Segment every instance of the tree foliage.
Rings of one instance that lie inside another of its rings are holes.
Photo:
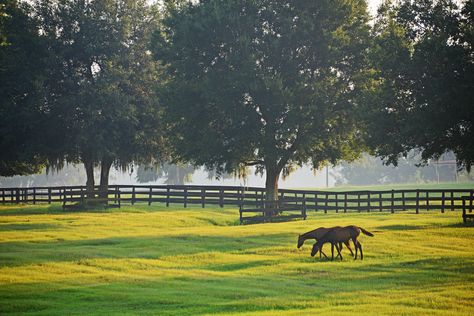
[[[253,164],[260,171],[266,170],[267,199],[277,199],[277,185],[280,174],[288,174],[297,165],[309,163],[318,168],[327,163],[356,157],[362,148],[359,141],[360,131],[354,113],[359,110],[358,98],[366,82],[366,62],[365,53],[368,46],[368,19],[365,1],[328,1],[234,0],[224,1],[209,0],[168,2],[167,13],[162,26],[154,35],[154,55],[165,64],[169,77],[161,95],[165,105],[170,138],[179,159],[209,168],[231,172]]]
[[[381,8],[374,30],[375,44],[371,58],[378,73],[375,103],[369,103],[367,111],[371,126],[368,139],[370,144],[376,149],[375,153],[393,163],[413,149],[421,151],[423,161],[439,157],[444,153],[451,150],[455,153],[460,168],[464,166],[469,169],[474,162],[474,107],[474,65],[473,36],[474,0],[464,1],[460,7],[455,0],[434,0],[411,1],[405,0],[395,4],[387,3]]]
[[[46,115],[42,106],[43,93],[42,86],[45,74],[45,59],[47,55],[45,43],[39,36],[37,22],[31,15],[31,7],[26,3],[21,3],[15,0],[5,0],[0,5],[0,176],[24,175],[39,172],[45,164],[45,160],[42,148],[45,144],[45,140],[40,134],[40,125]]]
[[[36,3],[35,11],[41,22],[41,34],[47,41],[51,55],[46,86],[47,92],[45,106],[50,114],[49,124],[55,127],[56,135],[55,139],[59,145],[53,157],[60,163],[65,160],[73,163],[84,162],[88,173],[88,186],[93,186],[93,166],[101,164],[101,185],[105,191],[107,187],[109,170],[112,164],[125,167],[133,161],[145,160],[160,154],[162,148],[161,129],[159,118],[160,110],[157,105],[154,85],[159,79],[159,69],[148,50],[149,34],[158,21],[157,10],[146,1],[124,0],[113,1],[95,0],[88,1],[76,0],[41,0]]]

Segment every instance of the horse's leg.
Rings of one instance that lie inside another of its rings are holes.
[[[327,259],[329,259],[326,254],[322,251],[323,247],[323,245],[321,245],[320,252],[320,257],[321,259],[321,254]]]
[[[350,240],[345,241],[344,243],[349,251],[350,251],[352,257],[353,255],[354,257],[354,254],[350,246],[349,241]]]
[[[363,260],[363,254],[362,247],[360,242],[358,242],[358,245],[359,247],[361,260]]]
[[[355,249],[355,253],[354,260],[358,259],[357,258],[358,246],[358,242],[356,237],[353,237],[352,239]]]
[[[336,256],[336,260],[339,255],[340,257],[340,253],[342,250],[342,242],[338,242],[340,243],[336,243],[336,248],[338,251],[338,255]]]
[[[342,243],[339,243],[339,247],[337,243],[336,245],[336,248],[338,252],[338,256],[340,257],[341,261],[343,260],[341,251],[342,249]]]
[[[331,252],[332,256],[331,259],[333,262],[334,258],[334,243],[331,243]]]

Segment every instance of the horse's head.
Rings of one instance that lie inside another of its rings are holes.
[[[319,244],[317,241],[313,246],[311,253],[311,256],[315,256],[315,255],[319,250]]]
[[[298,248],[302,248],[300,247],[304,244],[304,240],[300,234],[298,237],[297,249]]]

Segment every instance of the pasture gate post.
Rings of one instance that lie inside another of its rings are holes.
[[[344,213],[347,213],[347,193],[345,193],[344,196]]]
[[[2,189],[2,201],[4,204],[5,200],[5,189]]]
[[[170,187],[171,186],[167,185],[167,189],[166,202],[166,207],[169,207],[170,201]]]
[[[338,202],[338,195],[337,193],[333,196],[335,196],[335,210],[337,214],[339,209]]]
[[[202,188],[201,191],[201,200],[202,208],[205,208],[205,199],[206,193],[205,188]]]
[[[419,214],[419,201],[420,193],[418,188],[416,191],[416,214]]]
[[[187,202],[188,194],[187,187],[185,187],[184,190],[184,208],[187,208]]]
[[[441,213],[444,213],[445,209],[445,191],[443,191],[442,194],[442,202],[441,209]]]
[[[219,191],[219,205],[222,209],[224,205],[224,192],[223,188],[220,188]]]
[[[152,202],[152,187],[150,186],[149,190],[149,194],[148,205],[150,206]]]
[[[394,190],[392,188],[391,195],[391,213],[394,213],[394,201],[395,203],[394,198],[395,198],[394,194]]]

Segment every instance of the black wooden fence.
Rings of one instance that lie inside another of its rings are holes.
[[[433,189],[362,191],[345,191],[341,192],[329,191],[303,190],[280,189],[279,194],[281,202],[299,204],[303,199],[307,210],[344,212],[355,211],[361,212],[388,211],[393,213],[396,211],[413,210],[417,213],[428,210],[451,211],[463,209],[463,197],[465,207],[472,213],[474,196],[474,189]],[[231,205],[240,206],[244,205],[261,206],[265,199],[265,188],[233,186],[166,185],[110,185],[106,200],[110,203],[119,204],[151,203],[181,204],[185,207],[191,204],[200,204],[203,208],[207,205]],[[0,203],[74,203],[83,201],[87,199],[86,188],[82,186],[66,186],[62,187],[1,188],[0,189]]]

